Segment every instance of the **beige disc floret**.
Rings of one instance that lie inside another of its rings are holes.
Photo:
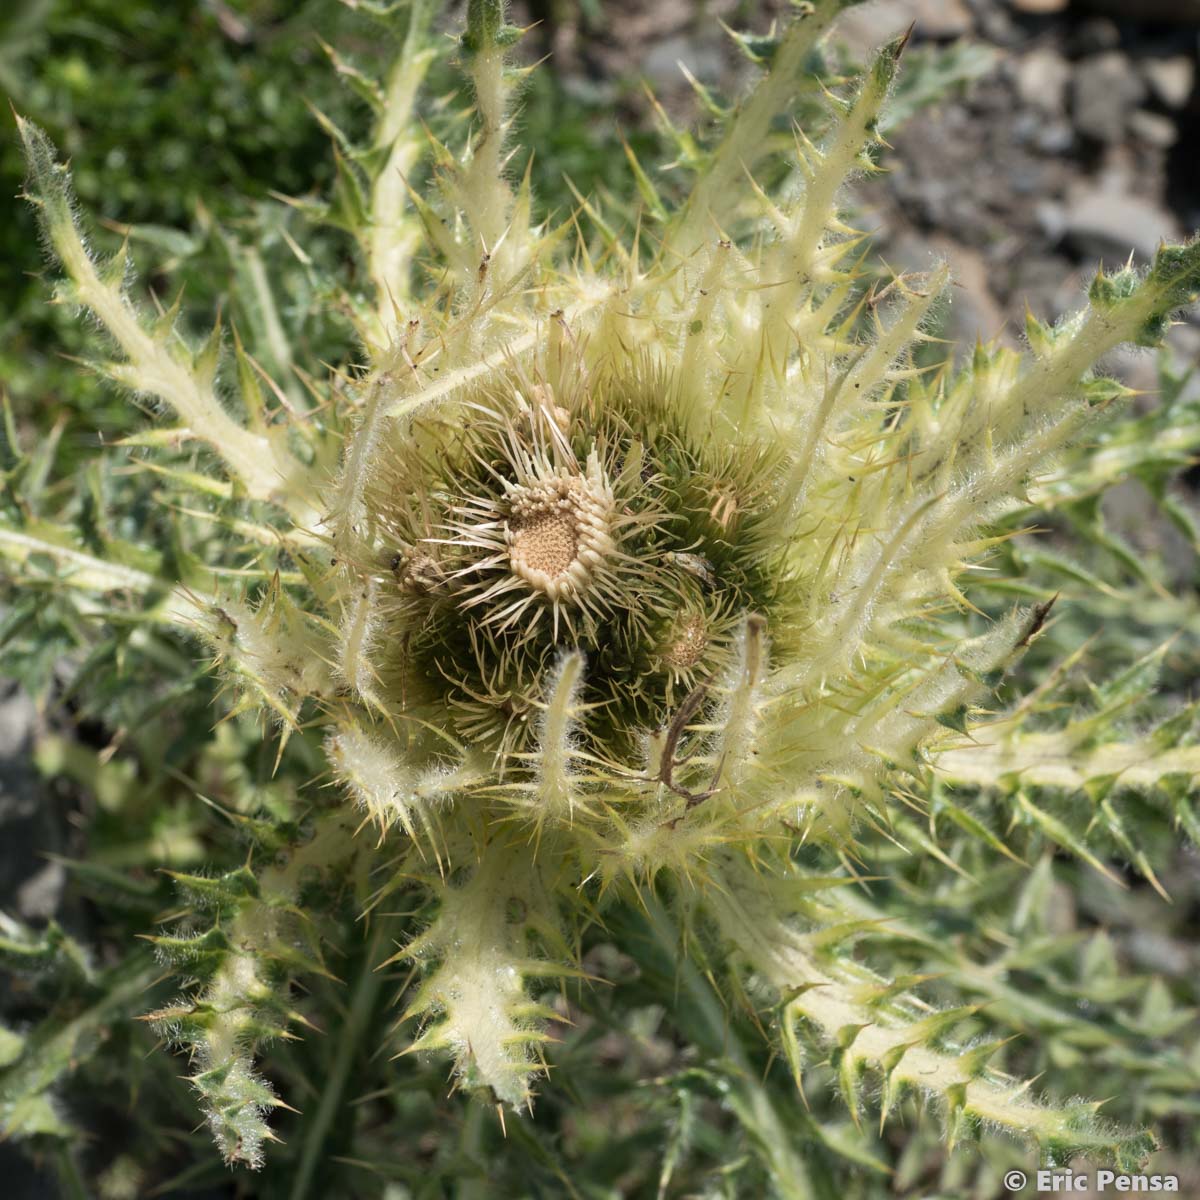
[[[452,534],[448,545],[480,552],[452,574],[459,583],[460,604],[466,609],[489,606],[484,623],[499,632],[520,627],[523,636],[532,635],[544,612],[551,615],[556,639],[561,621],[574,638],[583,628],[593,629],[612,601],[618,578],[633,564],[621,545],[621,529],[631,520],[618,505],[600,450],[593,448],[582,466],[556,425],[550,425],[547,441],[539,440],[546,427],[534,425],[527,442],[510,427],[504,443],[510,470],[497,479],[500,494],[475,495],[452,509],[453,520],[444,527]]]
[[[565,467],[548,476],[506,487],[511,510],[504,531],[510,569],[516,576],[554,602],[572,599],[588,588],[596,569],[617,551],[611,532],[615,504],[613,493],[595,452],[589,456],[585,473]]]

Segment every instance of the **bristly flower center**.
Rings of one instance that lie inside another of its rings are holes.
[[[613,496],[594,455],[589,460],[586,476],[563,469],[553,476],[529,483],[509,486],[511,511],[505,530],[511,571],[554,602],[574,597],[589,584],[594,569],[617,549],[610,535]]]
[[[742,446],[690,433],[680,413],[685,401],[674,378],[648,365],[628,373],[568,371],[554,385],[513,371],[470,398],[467,426],[435,418],[409,432],[409,445],[396,444],[370,498],[395,559],[390,674],[398,696],[442,697],[457,734],[517,761],[526,751],[546,683],[565,649],[586,654],[587,671],[581,699],[589,715],[577,733],[611,758],[639,753],[644,731],[663,728],[681,695],[728,667],[734,631],[746,611],[774,616],[781,583],[756,522],[771,510],[777,462],[771,449],[752,442]]]

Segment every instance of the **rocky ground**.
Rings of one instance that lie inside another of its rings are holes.
[[[1200,92],[1197,88],[1200,0],[875,0],[843,16],[838,33],[855,56],[863,59],[876,45],[913,25],[913,46],[967,41],[991,49],[993,66],[961,95],[921,113],[893,135],[889,175],[861,189],[867,220],[876,227],[884,255],[898,267],[917,268],[940,256],[952,263],[959,288],[952,337],[1019,340],[1026,303],[1041,315],[1057,316],[1073,306],[1095,262],[1147,261],[1159,241],[1200,227]],[[714,16],[740,27],[762,28],[781,0],[755,5],[718,0],[702,5],[680,0],[644,5],[635,0],[605,0],[601,20],[589,17],[590,7],[531,0],[523,11],[543,23],[538,33],[555,69],[596,93],[623,76],[643,75],[668,106],[686,104],[687,90],[677,64],[684,61],[700,80],[736,90],[738,68]],[[1131,357],[1114,366],[1136,386],[1154,387],[1154,368],[1149,356]],[[1176,347],[1191,358],[1200,348],[1200,332],[1185,328],[1176,334]]]
[[[959,100],[925,112],[896,133],[890,175],[866,190],[880,221],[884,249],[906,265],[938,253],[953,264],[960,292],[954,335],[1019,338],[1025,306],[1054,317],[1072,307],[1096,262],[1148,261],[1159,241],[1200,228],[1200,172],[1195,155],[1200,109],[1196,78],[1200,7],[1178,0],[1156,4],[1148,0],[1071,5],[1059,0],[897,0],[872,5],[851,16],[848,33],[861,44],[915,19],[917,37],[941,40],[963,37],[985,42],[995,50],[994,67]],[[1148,355],[1115,364],[1134,386],[1154,388],[1154,365]],[[1200,335],[1186,327],[1175,334],[1176,349],[1192,358],[1200,347]],[[1170,23],[1150,19],[1156,13],[1176,16]]]

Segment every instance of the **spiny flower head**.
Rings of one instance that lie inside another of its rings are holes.
[[[376,665],[398,710],[420,695],[464,738],[497,751],[501,768],[515,768],[514,752],[526,752],[554,665],[564,650],[579,651],[586,661],[576,730],[597,756],[631,753],[650,732],[665,725],[683,684],[725,666],[739,613],[776,607],[784,583],[772,569],[780,549],[754,531],[765,515],[778,459],[755,441],[731,448],[692,438],[685,426],[679,389],[667,373],[640,360],[616,368],[570,355],[553,378],[531,383],[515,366],[470,395],[463,425],[438,415],[411,423],[385,442],[363,502],[377,524],[390,575],[371,570],[380,553],[376,546],[360,569],[378,590],[383,650]]]

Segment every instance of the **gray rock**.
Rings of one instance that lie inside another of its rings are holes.
[[[61,862],[50,861],[45,863],[21,884],[16,893],[17,910],[24,919],[40,923],[54,916],[58,909],[67,876],[66,870]]]
[[[964,36],[973,30],[973,20],[971,12],[964,0],[916,0],[913,5],[917,34],[926,37],[946,40]]]
[[[976,340],[987,342],[995,339],[1011,347],[1015,342],[1013,329],[1006,324],[1004,311],[992,290],[992,275],[986,260],[980,253],[945,239],[934,239],[935,249],[943,253],[953,272],[955,285],[954,302],[951,308],[948,333],[955,341],[964,357],[972,352]]]
[[[1047,46],[1035,48],[1020,58],[1016,67],[1016,84],[1019,96],[1025,104],[1043,111],[1057,113],[1065,108],[1066,92],[1071,79],[1071,67],[1065,58],[1055,50]]]
[[[1062,257],[1047,252],[1044,244],[1032,239],[1026,243],[1028,251],[1009,260],[1012,277],[1009,305],[1009,315],[1015,329],[1023,330],[1026,311],[1031,311],[1040,319],[1053,322],[1078,310],[1086,287],[1083,275],[1069,266]]]
[[[1195,970],[1190,948],[1186,942],[1154,929],[1139,927],[1135,936],[1127,939],[1125,944],[1131,956],[1145,970],[1183,977]]]
[[[1179,109],[1185,106],[1192,94],[1195,80],[1196,63],[1193,57],[1185,54],[1160,57],[1149,57],[1140,61],[1139,68],[1153,95],[1161,104],[1170,109]]]
[[[1007,47],[1022,44],[1027,40],[1026,35],[1007,9],[996,4],[994,0],[970,0],[976,25],[976,34],[997,46]]]
[[[1067,29],[1067,42],[1072,56],[1082,57],[1116,49],[1122,44],[1121,31],[1115,22],[1105,17],[1096,17],[1074,23]]]
[[[1129,117],[1145,99],[1147,87],[1126,56],[1118,51],[1109,51],[1086,58],[1076,67],[1072,82],[1072,110],[1075,126],[1084,135],[1097,141],[1113,143],[1122,140]]]
[[[1129,124],[1131,134],[1147,145],[1162,149],[1169,148],[1178,140],[1178,131],[1175,121],[1168,116],[1142,109],[1132,114]]]
[[[904,32],[914,19],[909,5],[902,0],[878,0],[878,2],[849,9],[838,21],[832,36],[835,40],[845,44],[855,58],[862,60],[868,57],[883,43]]]
[[[641,63],[641,70],[651,84],[657,87],[676,87],[683,79],[679,64],[683,63],[699,81],[709,84],[719,82],[724,63],[718,50],[712,46],[699,44],[696,39],[683,35],[677,35],[653,42]]]
[[[40,776],[30,761],[38,714],[31,699],[11,683],[0,683],[0,908],[16,912],[22,919],[41,921],[56,913],[66,876],[61,866],[47,863],[41,854],[48,849],[57,849],[60,840]]]
[[[1171,214],[1150,201],[1121,192],[1093,189],[1073,198],[1065,207],[1065,241],[1087,260],[1103,259],[1107,265],[1114,267],[1124,262],[1132,251],[1135,257],[1145,261],[1151,260],[1160,241],[1178,239],[1179,231]]]
[[[1034,139],[1034,145],[1043,154],[1056,157],[1061,157],[1070,151],[1075,142],[1075,133],[1073,128],[1067,121],[1059,119],[1043,122]]]
[[[865,57],[885,42],[901,34],[911,25],[915,25],[915,35],[920,38],[947,40],[967,35],[973,31],[974,21],[966,0],[875,0],[859,8],[852,8],[839,19],[834,36],[845,43],[857,57]]]
[[[1047,200],[1039,203],[1035,206],[1035,216],[1038,224],[1042,231],[1051,241],[1056,243],[1062,240],[1067,231],[1068,220],[1066,207],[1059,203]]]

